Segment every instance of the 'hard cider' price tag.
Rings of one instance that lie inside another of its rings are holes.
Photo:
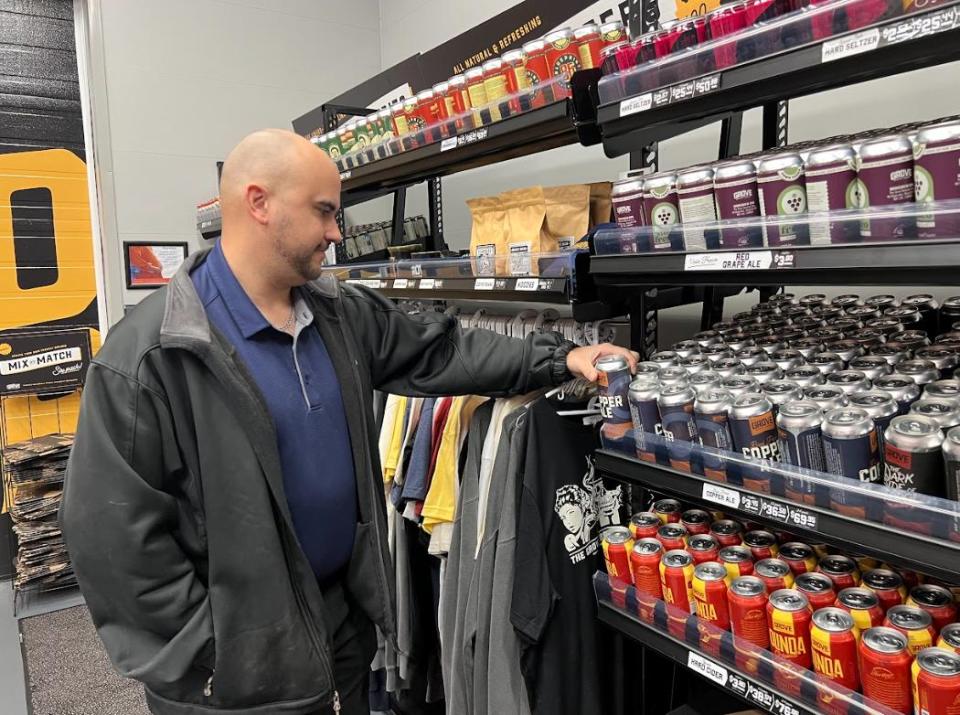
[[[394,279],[393,289],[404,289],[408,288],[408,279],[404,278],[399,279]]]
[[[748,270],[765,270],[771,267],[773,260],[772,251],[744,251],[740,252],[715,252],[693,253],[685,255],[684,271],[725,271]]]
[[[520,291],[537,291],[538,287],[538,278],[520,278],[516,280],[515,290]]]
[[[722,686],[726,686],[729,675],[727,669],[691,650],[688,654],[688,660],[687,664],[690,669],[700,674],[714,682]]]
[[[703,483],[702,498],[706,500],[736,509],[740,507],[741,496],[738,491],[730,489],[713,484]]]
[[[477,278],[474,285],[474,290],[493,290],[495,286],[495,278]]]
[[[420,289],[426,290],[430,290],[434,289],[435,285],[435,279],[431,278],[426,278],[421,280],[419,285]]]

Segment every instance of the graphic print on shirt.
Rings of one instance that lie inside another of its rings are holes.
[[[592,495],[597,517],[600,532],[611,526],[621,525],[621,509],[623,502],[622,485],[618,485],[613,489],[607,490],[601,477],[596,475],[592,456],[588,455],[586,458],[588,470],[583,479],[583,485]]]

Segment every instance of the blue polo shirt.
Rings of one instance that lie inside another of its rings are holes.
[[[207,257],[190,275],[210,321],[233,345],[265,398],[276,431],[285,492],[297,537],[319,581],[326,581],[347,565],[352,551],[357,515],[355,474],[350,440],[340,386],[330,358],[310,310],[303,298],[298,296],[294,307],[296,318],[295,338],[273,327],[251,301],[229,267],[218,241]]]

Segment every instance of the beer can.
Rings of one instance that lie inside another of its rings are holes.
[[[660,575],[661,585],[665,602],[682,611],[690,613],[694,612],[692,588],[692,581],[694,570],[693,558],[689,553],[683,550],[671,550],[663,553],[660,565]]]
[[[788,542],[780,545],[779,559],[786,561],[795,575],[816,570],[817,560],[814,551],[809,545],[801,542]]]
[[[755,345],[751,345],[742,348],[734,353],[734,358],[739,360],[746,368],[760,362],[767,360],[767,354],[765,350]]]
[[[942,379],[925,385],[922,393],[924,398],[933,398],[951,401],[960,406],[960,380],[950,378],[948,379]]]
[[[730,581],[728,596],[731,629],[734,635],[762,648],[769,648],[769,630],[766,611],[767,595],[763,582],[755,576],[743,576]]]
[[[680,523],[686,528],[688,535],[703,534],[709,534],[710,525],[713,519],[712,515],[708,512],[702,509],[688,509],[681,514],[681,519]]]
[[[894,571],[889,569],[875,568],[863,573],[861,585],[876,593],[882,609],[886,612],[891,607],[902,604],[906,596],[906,589],[902,577]]]
[[[745,394],[759,392],[760,385],[756,378],[750,375],[742,374],[744,375],[735,375],[728,378],[722,378],[719,384],[719,388],[729,392],[734,399]]]
[[[909,414],[921,415],[932,419],[942,430],[947,431],[955,426],[960,425],[960,409],[954,401],[934,398],[923,397],[911,405]]]
[[[754,575],[761,579],[764,583],[766,590],[771,593],[777,590],[783,589],[792,588],[794,583],[794,575],[788,563],[778,558],[765,558],[754,563]]]
[[[898,412],[902,415],[907,414],[912,403],[919,398],[921,393],[920,388],[912,378],[903,375],[891,374],[875,380],[874,387],[887,393],[898,403]]]
[[[848,399],[844,392],[839,388],[834,386],[829,386],[825,385],[813,385],[804,389],[804,399],[816,403],[823,413],[848,405]]]
[[[643,212],[643,178],[628,175],[627,177],[614,182],[611,192],[611,200],[614,218],[619,228],[624,229],[632,229],[646,224],[646,218]],[[659,247],[655,243],[651,248],[655,249]],[[659,363],[654,355],[653,360]],[[668,364],[677,364],[675,361]]]
[[[779,554],[779,549],[776,538],[772,532],[754,529],[743,534],[743,544],[749,548],[754,559],[758,560],[774,558]]]
[[[737,359],[736,356],[738,352],[746,348],[753,347],[755,346],[755,339],[739,333],[738,334],[725,336],[724,341],[730,349],[734,351],[734,358]]]
[[[701,444],[706,447],[724,452],[733,451],[733,443],[729,423],[729,414],[733,401],[729,391],[709,388],[699,393],[695,401],[694,410],[698,436]],[[703,452],[702,457],[704,476],[719,481],[728,480],[727,461],[722,455],[711,452]]]
[[[715,166],[714,179],[714,190],[718,219],[723,220],[739,220],[736,224],[721,229],[721,244],[724,248],[737,249],[747,247],[758,247],[763,245],[761,232],[749,219],[760,216],[760,210],[757,187],[756,167],[753,161],[739,159],[720,163]]]
[[[700,353],[700,346],[696,341],[690,340],[684,340],[673,344],[670,349],[678,355],[680,359],[686,358]]]
[[[863,374],[868,380],[873,381],[880,377],[890,374],[894,368],[882,357],[874,355],[861,355],[852,359],[849,363],[849,368]]]
[[[742,464],[740,469],[742,482],[745,487],[754,491],[771,493],[771,472],[761,463],[768,460],[776,462],[781,461],[777,430],[772,404],[768,398],[758,393],[745,393],[734,400],[730,415],[730,426],[735,448],[752,463]]]
[[[881,626],[862,630],[859,648],[859,667],[862,691],[865,696],[897,712],[907,714],[912,713],[911,670],[912,655],[909,651],[906,637],[897,630]]]
[[[849,397],[851,394],[870,389],[871,383],[861,371],[847,369],[836,371],[825,376],[826,384],[835,386],[839,388]]]
[[[676,523],[673,522],[661,525],[657,532],[657,538],[663,546],[664,551],[668,551],[680,549],[685,549],[687,544],[687,529],[680,523]]]
[[[804,317],[794,318],[793,326],[804,334],[801,338],[791,341],[791,347],[800,350],[806,360],[811,355],[824,350],[822,340],[816,335],[816,331],[825,327],[826,323],[822,318],[814,315],[810,315]]]
[[[861,580],[860,573],[855,562],[849,557],[836,554],[831,554],[820,558],[817,569],[821,573],[828,576],[834,584],[835,590],[858,586]]]
[[[722,546],[719,552],[718,561],[724,565],[731,580],[740,576],[752,575],[754,570],[754,561],[750,549],[741,545]]]
[[[758,338],[755,342],[757,346],[761,348],[770,356],[779,351],[787,348],[786,344],[777,334],[771,334]],[[770,324],[775,321],[768,319],[765,324],[772,329],[779,329]]]
[[[684,239],[687,251],[699,247],[718,248],[719,236],[709,235],[698,224],[717,220],[713,184],[714,170],[708,166],[701,166],[686,169],[677,173],[677,194]]]
[[[885,432],[884,474],[883,483],[890,488],[917,492],[934,496],[946,496],[942,462],[943,433],[935,421],[921,415],[910,414],[894,418]],[[888,503],[888,517],[891,510],[892,503]],[[917,513],[917,518],[924,516]]]
[[[875,305],[865,304],[851,306],[845,309],[845,314],[849,317],[855,318],[856,320],[860,321],[861,325],[865,325],[866,321],[882,317],[882,309]]]
[[[758,165],[757,177],[762,215],[768,218],[774,218],[807,213],[807,199],[803,159],[797,153],[784,153],[761,159]],[[796,245],[810,245],[809,226],[805,222],[791,223],[772,221],[764,225],[765,245],[773,246]]]
[[[826,413],[822,424],[825,462],[829,473],[864,482],[877,483],[881,480],[879,447],[877,433],[872,419],[864,410],[854,407],[843,407]],[[841,486],[830,489],[831,508],[841,513],[860,518],[874,517],[879,519],[879,514],[874,514],[876,507],[871,500]]]
[[[663,432],[666,439],[670,465],[675,469],[687,472],[691,472],[691,444],[699,439],[694,415],[694,405],[696,398],[696,391],[686,383],[662,385],[658,399],[658,405]]]
[[[727,582],[728,576],[726,568],[722,564],[715,562],[700,563],[695,567],[692,582],[692,589],[697,617],[723,630],[729,630],[730,626],[729,606],[727,596]]]
[[[715,342],[701,347],[701,355],[707,357],[713,365],[722,359],[734,357],[734,353],[725,343],[719,342]]]
[[[767,605],[767,618],[769,625],[770,651],[802,668],[810,669],[812,665],[810,635],[811,612],[808,600],[802,592],[789,589],[781,589],[770,594]]]
[[[630,554],[633,550],[634,542],[633,536],[627,527],[619,526],[610,526],[602,532],[601,540],[607,572],[610,576],[626,583],[631,583],[630,560]]]
[[[860,682],[858,670],[858,642],[860,632],[849,613],[836,607],[829,607],[815,611],[812,616],[811,627],[812,662],[814,671],[825,678],[853,691],[859,690]]]
[[[600,67],[600,52],[604,44],[601,40],[599,26],[591,22],[574,29],[574,38],[580,58],[581,66],[586,69]],[[621,36],[621,40],[625,39]]]
[[[801,296],[798,300],[798,304],[811,309],[826,306],[830,303],[826,295],[822,293],[814,293]]]
[[[656,538],[657,531],[662,524],[658,515],[653,512],[639,512],[631,515],[628,526],[635,540],[639,541],[641,539]]]
[[[637,364],[636,373],[635,372],[636,377],[651,377],[659,379],[660,366],[655,363],[648,361],[642,361]]]
[[[919,311],[914,307],[900,305],[892,307],[888,307],[883,310],[883,316],[886,317],[896,319],[902,327],[901,330],[912,329],[918,329],[922,321],[922,317]]]
[[[788,402],[802,400],[803,396],[803,392],[799,385],[789,380],[783,379],[777,379],[766,382],[762,387],[762,392],[771,402],[775,409]]]
[[[821,472],[825,470],[825,462],[822,441],[822,412],[815,402],[807,400],[798,400],[781,405],[776,418],[780,448],[784,462],[800,467]],[[785,476],[784,485],[785,495],[795,502],[811,504],[816,503],[816,484],[801,476]]]
[[[925,331],[918,329],[910,329],[896,332],[888,336],[888,343],[901,345],[907,350],[914,354],[914,359],[921,359],[916,353],[919,349],[930,346],[930,339]]]
[[[845,310],[851,307],[863,305],[863,302],[860,296],[856,294],[842,294],[833,298],[830,302],[831,305]]]
[[[894,371],[896,366],[900,362],[909,358],[908,353],[898,347],[884,344],[870,349],[871,356],[881,357],[886,360]]]
[[[785,372],[797,367],[803,365],[805,361],[803,355],[797,350],[790,348],[785,348],[774,352],[771,356],[772,361]]]
[[[839,591],[835,605],[851,613],[856,624],[862,631],[882,624],[885,614],[880,604],[878,596],[871,590],[861,587],[850,587]]]
[[[660,524],[669,524],[680,521],[680,514],[683,509],[680,504],[676,499],[659,499],[653,503],[653,513],[660,517]]]
[[[661,368],[674,366],[678,365],[680,357],[677,352],[669,350],[655,352],[650,358],[649,361],[655,363]]]
[[[718,389],[722,378],[715,371],[709,370],[703,370],[690,375],[689,384],[697,391],[698,395],[710,390]]]
[[[957,607],[954,601],[952,593],[944,587],[934,584],[919,584],[911,589],[906,604],[920,608],[931,616],[933,627],[938,634],[947,624],[957,621]]]
[[[776,363],[771,360],[767,359],[755,363],[744,368],[744,374],[754,378],[761,386],[772,380],[784,379],[784,372]]]
[[[846,366],[850,361],[864,354],[866,349],[862,347],[857,340],[851,339],[841,339],[839,340],[832,340],[827,342],[826,347],[828,351],[836,353]]]
[[[937,647],[960,654],[960,623],[952,623],[946,625],[941,629],[937,644]]]
[[[694,334],[691,339],[698,343],[700,345],[701,351],[708,346],[716,343],[721,342],[721,335],[715,330],[704,330]]]
[[[636,541],[631,552],[630,559],[633,583],[638,591],[659,600],[663,598],[662,587],[660,579],[660,564],[663,552],[663,548],[660,542],[654,538],[643,538]]]
[[[732,356],[727,358],[722,358],[713,363],[711,369],[719,374],[724,379],[736,375],[744,373],[745,369],[741,362]]]
[[[703,372],[711,371],[713,363],[704,355],[697,354],[683,357],[679,361],[678,367],[686,371],[688,376],[688,380],[698,373]]]
[[[858,208],[874,206],[887,206],[914,203],[913,146],[908,137],[901,135],[891,135],[865,142],[859,147],[860,163],[858,170],[859,188],[860,194]],[[865,241],[899,241],[913,239],[916,234],[915,220],[909,215],[886,218],[872,218],[861,221],[861,234]]]
[[[849,395],[849,405],[864,410],[873,420],[877,433],[879,454],[883,457],[885,446],[884,439],[885,431],[894,417],[898,414],[899,408],[892,396],[881,390],[871,389]]]
[[[846,312],[840,317],[832,319],[829,323],[829,327],[840,331],[845,338],[851,338],[860,330],[864,329],[864,322]],[[850,310],[855,310],[865,306],[853,306]]]
[[[960,655],[933,646],[917,653],[911,669],[914,706],[914,712],[921,715],[941,713],[950,713],[960,701]]]
[[[960,501],[960,428],[953,428],[948,431],[942,444],[942,450],[945,472],[945,490],[947,498],[955,502]]]
[[[671,172],[664,172],[647,177],[644,182],[643,206],[644,210],[644,215],[652,229],[652,238],[654,246],[670,246],[672,235],[680,221],[680,212],[676,185],[677,179],[676,174]]]
[[[960,296],[952,296],[945,299],[940,307],[937,333],[945,333],[951,330],[954,324],[960,320]]]
[[[921,314],[921,321],[918,328],[930,335],[937,334],[939,305],[932,294],[924,293],[905,297],[901,302],[902,306],[914,308]],[[918,179],[915,175],[914,179],[922,184],[926,177]],[[918,184],[914,184],[917,189],[921,188]]]
[[[807,365],[803,365],[786,371],[784,379],[790,380],[802,388],[808,387],[812,385],[819,385],[825,383],[825,378],[818,368]]]
[[[813,611],[826,607],[831,606],[835,603],[836,596],[832,581],[826,575],[813,571],[795,575],[794,588],[803,593],[807,598]]]
[[[547,64],[553,77],[563,77],[568,83],[574,73],[582,68],[578,50],[574,40],[573,32],[568,28],[562,28],[547,34],[544,38],[546,42],[546,54]]]
[[[810,152],[806,162],[806,185],[808,210],[812,215],[841,210],[857,208],[857,155],[850,145],[843,144],[820,148]],[[859,240],[859,222],[847,220],[832,221],[814,215],[810,223],[810,237],[812,245],[824,245],[834,243],[851,243]]]
[[[842,358],[836,353],[828,351],[813,355],[807,359],[807,364],[820,370],[825,376],[831,373],[844,369],[844,364]]]
[[[604,422],[604,434],[607,439],[615,443],[623,443],[633,425],[628,398],[629,386],[632,380],[629,365],[624,357],[616,355],[600,357],[595,366],[598,372],[598,383],[601,389],[599,400],[600,409]]]
[[[628,399],[634,433],[637,457],[644,461],[666,464],[668,460],[665,447],[652,435],[662,435],[658,400],[660,389],[658,380],[650,375],[640,375],[629,384]]]
[[[661,367],[658,378],[662,390],[668,386],[679,385],[677,384],[687,385],[689,380],[687,372],[684,368],[677,366],[669,366],[665,367]]]
[[[937,633],[930,613],[918,607],[904,604],[891,607],[887,612],[883,624],[884,626],[894,628],[907,636],[909,651],[915,655],[924,649],[933,647],[937,638]]]
[[[712,561],[717,561],[719,555],[720,545],[716,538],[711,534],[695,534],[688,539],[687,550],[692,556],[696,564]]]
[[[738,522],[730,519],[715,520],[711,525],[710,534],[715,537],[722,548],[729,546],[740,545],[742,542],[743,526]]]
[[[877,308],[881,310],[890,307],[896,307],[899,303],[897,297],[891,294],[880,294],[878,295],[871,296],[864,301],[864,305]]]

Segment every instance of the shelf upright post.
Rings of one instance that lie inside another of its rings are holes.
[[[443,207],[441,178],[437,176],[427,180],[429,217],[431,232],[430,244],[425,250],[441,251],[447,248],[443,232]]]
[[[399,245],[403,243],[404,233],[406,187],[402,187],[395,190],[393,207],[390,245]]]
[[[762,110],[762,145],[765,150],[786,146],[788,142],[788,126],[789,116],[788,101],[784,100],[764,104]],[[783,286],[767,286],[759,289],[760,302],[765,301],[782,290]]]

